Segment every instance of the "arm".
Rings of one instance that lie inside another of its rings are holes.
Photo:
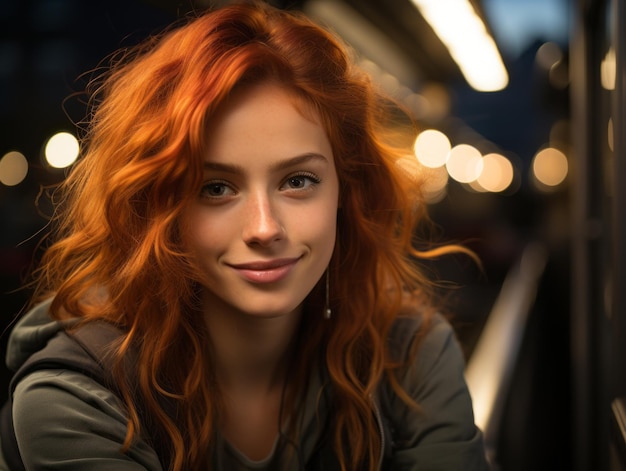
[[[13,417],[16,437],[26,469],[62,469],[67,471],[88,469],[96,471],[137,471],[141,470],[162,471],[156,452],[141,440],[134,444],[125,455],[120,450],[126,434],[126,418],[120,401],[114,394],[93,380],[79,373],[65,370],[41,370],[26,376],[15,388],[13,403]]]
[[[396,470],[469,471],[488,469],[486,462],[481,432],[475,427],[471,400],[464,378],[464,358],[450,325],[440,317],[436,317],[421,343],[415,361],[399,375],[400,383],[418,405],[418,410],[406,404],[387,387],[387,393],[390,418],[393,424],[395,447],[392,469]]]

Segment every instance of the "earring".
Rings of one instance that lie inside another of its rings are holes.
[[[332,310],[331,312],[329,297],[330,299],[329,290],[330,292],[329,283],[329,271],[327,267],[326,274],[326,278],[325,282],[326,286],[325,295],[325,303],[324,318],[326,319],[330,319],[332,314]]]

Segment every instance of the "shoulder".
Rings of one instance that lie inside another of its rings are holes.
[[[415,315],[398,317],[392,326],[387,340],[387,344],[392,360],[398,362],[411,362],[424,373],[440,359],[442,355],[446,355],[454,359],[460,368],[464,368],[464,360],[454,330],[449,322],[439,312],[426,317],[416,313]],[[418,354],[416,358],[412,358],[414,354]]]
[[[399,317],[394,323],[387,340],[391,357],[393,361],[401,363],[405,366],[398,369],[399,378],[405,389],[411,391],[415,394],[421,387],[439,379],[456,379],[459,385],[465,385],[464,376],[465,360],[453,328],[449,322],[440,314],[436,313],[426,319],[420,315]]]
[[[465,361],[452,326],[438,313],[426,321],[417,317],[399,318],[391,331],[389,349],[404,360],[404,365],[395,372],[401,388],[415,401],[414,405],[407,404],[398,396],[387,381],[381,386],[382,407],[393,426],[395,443],[394,466],[404,469],[414,469],[416,462],[430,469],[447,470],[485,470],[486,464],[481,432],[475,426],[471,400],[464,376]],[[418,342],[415,349],[411,348],[414,341]]]
[[[37,469],[51,467],[61,467],[65,469],[82,469],[87,465],[92,469],[111,469],[130,470],[140,469],[161,470],[160,464],[155,452],[145,442],[140,440],[132,446],[128,453],[122,453],[121,449],[125,438],[127,421],[124,407],[115,394],[91,378],[79,372],[63,369],[47,369],[32,372],[20,380],[15,389],[13,399],[13,417],[16,439],[28,468]]]
[[[71,333],[60,330],[49,336],[45,345],[26,359],[14,376],[11,383],[12,399],[12,416],[16,440],[27,469],[92,469],[97,470],[116,469],[127,471],[138,469],[161,470],[159,460],[154,450],[144,440],[138,439],[127,452],[121,452],[127,431],[127,414],[123,404],[116,394],[107,371],[107,346],[119,336],[119,332],[100,323],[92,323],[81,327]]]
[[[86,375],[75,371],[60,368],[33,371],[21,379],[15,386],[13,397],[13,406],[14,420],[17,429],[36,417],[43,418],[57,411],[62,411],[72,415],[81,414],[86,411],[93,413],[99,411],[108,417],[107,423],[111,425],[114,421],[126,426],[126,417],[122,403],[114,393]]]

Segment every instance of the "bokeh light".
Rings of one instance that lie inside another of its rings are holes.
[[[47,162],[51,167],[58,168],[65,168],[73,164],[79,156],[79,143],[75,136],[67,132],[59,132],[51,137],[45,145],[44,155]]]
[[[559,45],[554,42],[546,42],[539,47],[536,54],[536,60],[539,65],[546,70],[549,70],[553,68],[555,64],[559,63],[563,58],[563,53]]]
[[[433,204],[442,200],[446,196],[449,177],[448,173],[444,167],[437,168],[425,168],[425,173],[423,187],[424,195],[428,203]]]
[[[425,166],[431,168],[441,167],[445,164],[451,149],[451,145],[449,140],[445,134],[435,129],[429,129],[420,133],[417,137],[414,144],[414,149],[415,155],[420,163]]]
[[[1,183],[7,186],[15,186],[22,182],[25,178],[28,172],[28,162],[25,156],[21,153],[17,151],[11,151],[4,155],[0,160],[0,183]]]
[[[538,152],[533,159],[532,166],[533,176],[539,184],[548,187],[555,187],[561,184],[566,178],[568,174],[568,160],[564,153],[555,148],[549,147]]]
[[[483,167],[481,172],[476,181],[480,187],[489,192],[502,192],[509,188],[513,181],[514,175],[514,171],[513,166],[509,159],[498,153],[491,153],[483,156]]]
[[[481,153],[474,147],[468,144],[459,144],[451,149],[446,164],[446,168],[451,178],[461,183],[468,183],[477,180],[483,169],[483,159]]]
[[[407,156],[398,160],[396,163],[411,179],[417,187],[419,187],[427,203],[431,204],[440,201],[447,194],[448,174],[445,167],[432,168],[426,167],[419,162],[414,156]]]
[[[601,83],[604,88],[608,90],[614,90],[615,86],[617,73],[616,64],[616,59],[615,50],[611,47],[606,53],[601,63],[600,75],[601,79]]]

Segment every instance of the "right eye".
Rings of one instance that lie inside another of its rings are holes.
[[[218,200],[232,196],[236,194],[236,192],[228,182],[222,181],[209,181],[204,184],[201,189],[201,197],[211,200]]]

